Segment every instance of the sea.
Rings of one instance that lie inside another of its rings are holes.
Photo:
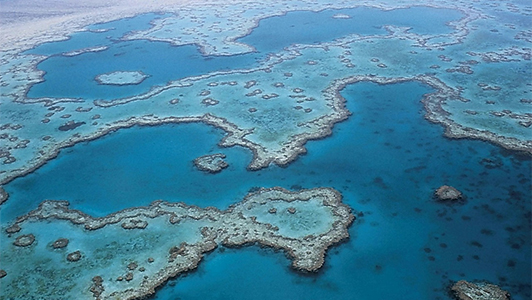
[[[348,85],[341,93],[352,116],[334,126],[332,135],[306,144],[307,152],[285,167],[273,165],[259,171],[248,171],[246,167],[252,159],[252,152],[242,147],[222,148],[218,144],[225,134],[222,130],[200,123],[141,126],[118,130],[93,141],[80,143],[62,150],[58,156],[30,174],[17,178],[3,187],[11,196],[0,209],[3,224],[9,223],[47,199],[70,201],[71,207],[96,217],[104,216],[122,209],[147,205],[157,199],[225,209],[258,187],[281,187],[295,191],[317,187],[331,187],[339,190],[357,218],[349,230],[349,239],[329,249],[322,270],[311,274],[297,272],[290,267],[290,261],[282,251],[252,246],[235,249],[220,247],[205,256],[197,269],[170,280],[151,298],[161,300],[192,299],[451,299],[448,287],[458,280],[491,282],[510,292],[515,300],[531,299],[531,157],[484,141],[446,138],[442,125],[427,122],[421,98],[434,90],[418,81],[383,85],[366,81]],[[87,31],[74,34],[69,40],[42,44],[26,53],[49,55],[37,68],[46,71],[43,82],[31,86],[28,97],[80,97],[88,100],[120,98],[141,93],[172,80],[218,71],[256,67],[270,53],[275,53],[292,44],[313,44],[327,42],[349,34],[371,35],[386,34],[383,23],[410,27],[419,34],[449,33],[451,29],[446,23],[461,17],[461,12],[420,6],[388,11],[371,8],[294,12],[261,20],[252,32],[238,41],[253,45],[255,52],[224,57],[202,54],[196,45],[174,46],[167,43],[142,40],[123,41],[118,38],[129,31],[148,29],[151,21],[166,15],[151,14],[95,25],[89,28],[114,28],[104,34]],[[95,75],[115,70],[141,70],[151,76],[138,85],[118,86],[98,85],[93,79]],[[207,174],[196,169],[191,161],[199,156],[223,152],[230,167],[217,174]],[[458,204],[435,201],[434,192],[441,185],[451,185],[463,193],[466,199]],[[68,58],[60,53],[97,45],[109,46],[108,50]],[[361,18],[335,19],[330,16],[344,13]],[[268,36],[275,32],[275,44]],[[181,68],[172,68],[173,64],[185,65]]]

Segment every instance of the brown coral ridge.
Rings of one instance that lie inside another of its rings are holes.
[[[445,185],[443,185],[436,190],[434,195],[438,201],[445,202],[449,202],[453,203],[460,202],[464,200],[463,194],[455,188],[451,186]]]
[[[510,294],[506,291],[502,290],[499,286],[487,283],[480,283],[476,284],[462,280],[457,282],[451,287],[451,291],[457,300],[510,300]]]
[[[103,282],[103,280],[101,276],[96,276],[92,278],[93,285],[92,283],[90,290],[90,291],[93,295],[94,298],[99,299],[100,299],[100,295],[104,292],[105,289],[102,284]]]
[[[202,156],[197,158],[193,161],[195,166],[201,171],[212,173],[217,173],[221,171],[229,166],[224,160],[226,157],[226,155],[221,153],[217,153],[215,154]]]
[[[29,246],[33,244],[35,240],[35,236],[33,234],[29,234],[27,235],[22,235],[16,238],[16,239],[13,243],[15,246],[20,247],[25,247]]]
[[[79,261],[82,257],[82,255],[80,251],[79,250],[68,254],[67,256],[67,260],[70,262],[75,262]]]
[[[68,245],[69,241],[68,239],[64,238],[59,238],[59,239],[55,241],[52,245],[53,248],[55,249],[59,249],[64,248]]]
[[[144,279],[139,286],[122,286],[108,285],[105,278],[102,283],[99,276],[94,278],[91,290],[98,299],[122,298],[127,299],[139,299],[155,293],[156,288],[171,278],[196,268],[205,254],[222,245],[228,247],[237,247],[255,244],[284,251],[292,261],[293,269],[305,272],[315,272],[321,268],[328,248],[349,237],[348,227],[352,224],[354,217],[349,206],[343,204],[341,194],[334,189],[322,188],[293,192],[280,188],[259,189],[259,190],[246,196],[243,201],[235,204],[224,211],[213,208],[201,208],[180,203],[169,203],[155,200],[150,206],[126,209],[102,218],[94,218],[79,211],[70,209],[68,201],[45,201],[35,210],[17,219],[15,224],[23,228],[26,222],[42,221],[46,224],[55,220],[66,220],[87,230],[97,231],[111,225],[118,226],[133,219],[149,222],[156,218],[163,218],[169,222],[168,227],[185,220],[189,222],[200,221],[200,239],[194,244],[181,243],[167,250],[167,263],[155,272],[144,272]],[[311,201],[316,210],[326,210],[331,217],[327,221],[330,225],[325,229],[321,227],[314,229],[310,234],[300,238],[280,234],[277,226],[257,221],[257,216],[251,208],[269,203],[271,201],[288,201],[296,214],[289,214],[295,218],[304,213],[296,209],[300,205],[306,205]],[[72,263],[82,259],[82,250],[68,254],[67,260]],[[131,230],[125,229],[123,234],[128,234]]]
[[[8,197],[9,197],[8,193],[4,190],[2,186],[0,184],[0,205],[6,201],[7,201]]]

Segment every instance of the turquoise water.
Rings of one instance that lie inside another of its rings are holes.
[[[247,36],[238,40],[256,47],[257,52],[242,55],[224,56],[203,56],[196,45],[175,46],[162,42],[154,42],[143,40],[123,41],[119,38],[131,31],[146,30],[148,21],[170,15],[146,14],[131,18],[93,26],[88,29],[111,29],[105,32],[79,32],[66,41],[43,44],[27,52],[33,54],[52,55],[38,65],[39,69],[45,71],[44,82],[33,85],[26,95],[31,98],[48,97],[63,98],[81,98],[85,100],[122,98],[146,92],[155,86],[163,86],[170,81],[211,72],[254,67],[271,52],[277,52],[290,45],[300,43],[326,42],[354,33],[362,35],[383,35],[387,33],[381,26],[390,25],[412,27],[413,32],[423,34],[436,34],[449,33],[453,28],[446,26],[446,22],[460,19],[463,15],[458,11],[425,7],[411,7],[413,8],[384,11],[373,8],[361,8],[337,10],[324,10],[320,12],[299,11],[291,12],[283,16],[266,18]],[[141,71],[149,77],[138,85],[114,86],[98,84],[94,79],[97,75],[115,71]],[[109,46],[106,51],[87,53],[71,57],[61,55],[61,53],[95,46]],[[331,17],[339,13],[352,15],[352,19],[336,19]]]
[[[103,215],[122,208],[144,205],[159,198],[172,201],[182,200],[191,204],[224,208],[237,201],[253,186],[280,186],[293,189],[323,186],[333,187],[341,191],[347,204],[362,215],[350,229],[352,239],[330,251],[324,269],[318,275],[302,276],[289,269],[289,261],[282,255],[252,247],[208,255],[198,270],[162,288],[155,299],[205,299],[208,292],[209,299],[249,299],[250,293],[256,299],[279,299],[281,294],[299,299],[446,299],[446,289],[451,280],[468,279],[484,279],[498,284],[512,293],[513,299],[530,299],[530,263],[530,159],[522,159],[488,143],[466,140],[451,140],[441,137],[443,129],[424,120],[420,97],[430,89],[415,82],[382,86],[370,83],[359,83],[349,87],[342,93],[348,100],[348,108],[355,114],[347,121],[336,125],[333,135],[327,139],[308,143],[309,153],[285,168],[272,167],[258,172],[246,172],[245,166],[251,158],[249,151],[238,148],[222,149],[215,145],[223,133],[201,124],[137,127],[117,132],[95,141],[74,146],[35,172],[5,186],[12,198],[2,208],[2,219],[7,220],[35,206],[43,199],[70,199],[73,207],[95,215]],[[226,153],[231,167],[216,175],[204,174],[194,169],[191,161],[196,156],[217,152]],[[432,192],[442,184],[454,185],[468,197],[464,205],[449,206],[433,202]],[[497,168],[486,162],[487,158],[496,162]],[[206,138],[197,141],[198,134]],[[234,278],[246,278],[235,282]]]
[[[483,279],[497,284],[512,293],[512,299],[530,299],[530,275],[531,160],[481,141],[447,139],[442,137],[443,129],[424,120],[420,98],[431,89],[418,83],[412,82],[384,86],[371,83],[359,83],[348,87],[342,92],[353,115],[345,122],[335,125],[333,135],[323,140],[307,142],[308,153],[285,168],[275,166],[249,173],[245,168],[251,159],[251,151],[241,148],[221,148],[216,144],[223,136],[223,131],[201,124],[187,124],[123,129],[96,140],[64,149],[58,157],[32,173],[14,180],[4,187],[11,197],[0,209],[0,217],[4,224],[33,209],[44,199],[64,199],[72,202],[72,207],[95,216],[102,216],[124,208],[146,205],[155,200],[182,201],[203,207],[214,206],[223,209],[240,200],[253,188],[279,186],[294,190],[322,186],[337,188],[359,217],[350,229],[351,239],[329,251],[324,268],[318,274],[302,275],[291,270],[284,254],[256,247],[237,249],[219,249],[208,255],[196,271],[173,280],[159,291],[155,299],[425,299],[448,299],[447,288],[451,281]],[[107,24],[96,25],[92,28],[116,28],[104,33],[81,32],[64,42],[48,43],[34,49],[33,53],[54,54],[95,45],[109,45],[109,50],[72,57],[53,56],[38,66],[47,72],[44,82],[30,89],[30,97],[51,96],[57,97],[116,98],[139,93],[169,80],[217,69],[254,65],[257,58],[291,44],[330,40],[352,32],[363,34],[385,34],[380,26],[392,19],[399,26],[412,26],[416,33],[448,33],[445,21],[459,18],[461,14],[420,7],[408,9],[408,18],[403,18],[404,10],[386,12],[365,8],[338,11],[328,10],[319,13],[295,12],[265,20],[244,41],[256,47],[260,53],[223,58],[201,56],[195,46],[173,47],[163,43],[140,41],[121,42],[117,39],[128,31],[148,28],[147,22],[158,15],[146,15]],[[140,69],[151,76],[138,86],[116,87],[96,85],[92,78],[100,72]],[[218,174],[205,174],[195,169],[191,161],[200,155],[224,152],[230,167]],[[464,204],[451,206],[434,202],[432,196],[435,189],[445,183],[460,189],[468,198]],[[274,45],[263,34],[269,27],[287,35]],[[346,20],[330,18],[335,13],[361,14],[356,18]],[[378,15],[370,20],[372,25],[357,23],[370,10]],[[309,30],[307,20],[332,24]],[[70,86],[56,87],[70,77]],[[307,35],[298,34],[304,28]]]

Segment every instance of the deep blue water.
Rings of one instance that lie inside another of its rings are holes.
[[[102,215],[127,207],[145,205],[159,198],[171,201],[182,200],[191,204],[224,208],[240,199],[254,186],[280,186],[293,189],[326,186],[338,189],[355,212],[363,212],[350,230],[352,238],[329,252],[324,269],[318,275],[302,276],[292,271],[283,255],[255,247],[215,252],[207,256],[198,270],[164,287],[155,299],[277,299],[281,298],[308,299],[447,299],[446,289],[451,280],[486,279],[512,292],[513,299],[530,299],[530,208],[531,162],[529,158],[520,158],[488,143],[469,140],[450,140],[442,137],[442,128],[423,119],[421,95],[431,90],[414,82],[383,86],[371,83],[357,83],[343,91],[348,107],[354,114],[346,121],[335,126],[333,135],[326,139],[307,143],[309,152],[286,168],[271,167],[262,171],[249,172],[244,169],[251,158],[249,151],[239,148],[222,149],[215,145],[223,133],[201,124],[169,125],[154,127],[136,127],[119,131],[95,141],[77,145],[64,151],[55,159],[33,173],[15,180],[5,187],[12,197],[1,209],[2,219],[6,221],[34,207],[43,199],[69,199],[74,207],[95,215]],[[231,167],[216,175],[204,174],[194,169],[191,160],[197,156],[217,152],[226,153]],[[466,204],[450,206],[433,202],[432,192],[442,184],[454,185],[467,196]]]
[[[319,12],[299,11],[291,12],[283,16],[267,18],[262,20],[259,27],[255,28],[249,35],[238,40],[256,47],[257,52],[231,56],[205,56],[200,53],[196,45],[175,46],[162,42],[152,42],[144,40],[126,41],[119,40],[123,35],[131,31],[146,30],[148,21],[168,15],[145,14],[132,18],[92,26],[88,29],[111,29],[105,32],[82,32],[74,34],[69,40],[43,44],[26,52],[32,54],[52,55],[39,64],[37,68],[47,72],[44,76],[45,81],[32,86],[27,94],[29,98],[50,97],[82,98],[89,101],[96,99],[113,99],[127,97],[146,92],[155,86],[163,86],[170,81],[211,72],[253,67],[270,52],[277,52],[292,44],[301,43],[327,42],[354,33],[362,35],[382,35],[387,33],[381,26],[390,24],[411,27],[413,32],[424,34],[438,34],[451,32],[451,28],[445,23],[461,18],[462,14],[458,11],[425,7],[416,7],[387,11],[365,7],[353,9],[327,10]],[[97,75],[115,71],[140,71],[150,76],[140,84],[123,86],[99,85],[94,79]],[[108,50],[68,57],[60,53],[95,46],[109,46]],[[333,15],[340,13],[352,15],[352,19],[334,19]]]

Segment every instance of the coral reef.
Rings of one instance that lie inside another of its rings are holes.
[[[199,157],[194,160],[194,164],[199,170],[211,173],[217,173],[229,166],[224,160],[226,158],[225,154],[217,153],[218,154],[207,155]]]
[[[435,191],[435,195],[439,201],[456,201],[462,199],[462,193],[452,186],[444,185],[440,187]]]
[[[144,72],[138,71],[133,72],[129,71],[117,71],[115,72],[101,74],[95,77],[95,79],[99,84],[110,85],[134,85],[142,83],[148,76],[143,73]]]
[[[66,259],[61,264],[53,257],[64,255],[64,251],[35,250],[30,252],[1,252],[4,270],[10,274],[2,294],[9,297],[17,297],[19,292],[13,283],[22,276],[28,276],[25,268],[33,268],[27,262],[33,261],[40,264],[42,272],[31,274],[46,286],[50,295],[60,290],[67,290],[72,298],[112,299],[119,298],[126,299],[141,298],[154,293],[156,288],[169,278],[196,268],[204,255],[220,245],[234,247],[256,244],[284,251],[292,260],[292,268],[304,272],[315,272],[322,267],[327,249],[349,236],[347,229],[354,219],[351,209],[343,203],[341,195],[333,189],[321,188],[292,192],[279,188],[260,189],[246,196],[244,200],[223,211],[213,208],[201,208],[180,203],[155,202],[147,207],[130,208],[101,218],[94,218],[79,211],[70,209],[67,201],[45,201],[35,210],[19,218],[11,227],[19,226],[22,233],[31,232],[18,237],[15,242],[27,246],[36,241],[37,247],[41,244],[53,244],[53,248],[66,249]],[[62,237],[52,242],[48,241],[51,232],[49,228],[66,228],[71,230],[61,230]],[[21,291],[27,295],[40,293],[40,285],[26,287]],[[64,288],[64,277],[83,277],[67,283],[76,287]],[[58,276],[46,276],[42,274],[55,274]],[[80,275],[79,268],[85,270]],[[271,213],[275,207],[277,213]]]
[[[456,299],[461,300],[510,300],[510,294],[502,289],[496,285],[491,284],[487,283],[479,283],[475,284],[464,280],[462,280],[455,283],[451,288],[451,291],[455,294]]]

